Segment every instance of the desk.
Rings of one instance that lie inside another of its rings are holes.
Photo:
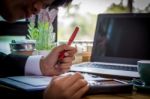
[[[83,98],[86,99],[150,99],[150,95],[139,94],[135,94],[129,95],[128,94],[124,95],[118,95],[120,94],[116,95],[102,95],[104,94],[100,95],[90,96]]]
[[[32,93],[25,93],[16,89],[1,85],[0,86],[0,99],[1,99],[1,96],[5,96],[7,97],[6,99],[12,98],[15,99],[21,99],[23,96],[23,98],[32,99],[42,99],[42,92],[38,93],[40,92],[34,93],[36,92]],[[83,97],[82,99],[150,99],[150,94],[146,94],[138,93],[134,91],[132,94],[106,94],[92,95]],[[81,62],[82,57],[80,56],[75,57],[77,58],[74,62],[74,63],[78,63]]]
[[[149,95],[147,94],[134,93],[132,94],[111,94],[113,95],[109,94],[109,95],[104,94],[98,95],[88,96],[82,99],[150,99],[150,93]]]
[[[86,96],[83,98],[81,99],[150,99],[150,94],[145,94],[133,92],[132,94],[104,94],[94,95]],[[10,98],[17,99],[23,98],[32,99],[42,99],[42,94],[40,93],[24,93],[20,92],[15,89],[11,88],[11,89],[7,87],[4,88],[4,86],[0,85],[0,97],[5,97],[3,96],[8,97],[5,99],[9,98],[8,99]]]
[[[0,99],[23,99],[21,98],[26,99],[42,99],[43,95],[42,97],[43,94],[43,90],[42,92],[40,91],[29,92],[25,91],[12,87],[6,85],[0,84]]]

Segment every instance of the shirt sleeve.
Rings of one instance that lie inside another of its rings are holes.
[[[29,56],[26,62],[25,67],[25,75],[42,75],[42,73],[40,69],[40,59],[43,57],[40,55],[32,55],[34,56]]]

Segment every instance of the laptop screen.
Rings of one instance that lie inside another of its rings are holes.
[[[145,60],[150,60],[150,15],[150,14],[143,14],[102,14],[98,15],[97,23],[94,40],[92,52],[91,61],[110,62],[137,64],[137,61],[140,60],[144,59]]]

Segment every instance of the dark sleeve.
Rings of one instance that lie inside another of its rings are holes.
[[[11,76],[24,75],[24,69],[26,61],[28,57],[28,56],[19,55],[13,54],[6,55],[6,54],[0,52],[0,77]]]

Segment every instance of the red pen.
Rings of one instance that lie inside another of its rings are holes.
[[[76,27],[74,31],[70,37],[68,43],[67,41],[67,45],[71,45],[75,38],[77,33],[78,33],[79,29],[79,27]],[[60,58],[57,60],[60,60],[64,58],[64,56],[65,50],[61,52],[58,58]]]

